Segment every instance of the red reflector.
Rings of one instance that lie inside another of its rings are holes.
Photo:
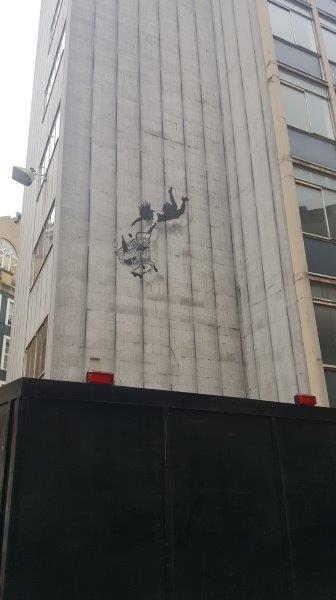
[[[113,385],[114,383],[114,375],[113,373],[109,373],[93,371],[88,371],[86,375],[86,382],[98,385]]]
[[[295,395],[295,404],[303,406],[310,406],[312,407],[316,405],[316,397],[311,395]]]

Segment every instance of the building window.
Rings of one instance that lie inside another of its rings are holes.
[[[332,74],[334,84],[336,85],[336,25],[335,21],[328,20],[320,17],[326,50],[328,58],[330,62],[330,67]]]
[[[38,240],[33,252],[33,256],[32,283],[34,282],[38,275],[53,243],[54,235],[55,209],[54,202],[49,213]]]
[[[325,375],[327,388],[330,404],[331,407],[335,408],[336,406],[336,369],[330,369],[326,368],[325,371]]]
[[[311,283],[312,294],[314,303],[317,326],[320,342],[322,358],[324,365],[336,366],[336,286],[323,282],[317,282],[315,281]]]
[[[315,280],[311,282],[312,294],[314,305],[322,358],[325,372],[326,382],[330,404],[336,407],[336,285],[331,284],[320,280]]]
[[[60,128],[60,107],[59,107],[56,114],[51,130],[48,136],[48,140],[44,151],[42,157],[40,164],[40,171],[42,175],[46,175],[56,146],[59,138]],[[41,177],[41,187],[44,181]]]
[[[332,31],[323,27],[323,32],[326,49],[329,60],[336,63],[336,31]]]
[[[288,125],[309,132],[333,139],[335,138],[329,104],[327,90],[323,87],[307,81],[288,73],[281,72],[281,78],[285,115]]]
[[[33,378],[40,378],[43,376],[45,369],[45,365],[46,349],[48,325],[48,317],[43,323],[37,332],[26,349],[26,376]]]
[[[312,51],[317,52],[316,42],[314,32],[313,23],[310,17],[310,10],[285,0],[279,5],[269,1],[269,8],[272,30],[274,35],[284,40],[303,47]]]
[[[0,365],[1,369],[6,371],[8,366],[8,359],[9,351],[10,337],[5,335],[3,338],[2,350],[1,355],[1,361]]]
[[[298,196],[302,228],[303,232],[328,238],[336,238],[336,191],[320,187],[308,185],[302,182],[296,182],[296,188]]]
[[[0,237],[0,269],[3,269],[11,273],[13,273],[17,265],[17,258],[16,251],[13,245],[6,239]]]
[[[50,29],[50,33],[49,48],[50,48],[57,26],[59,19],[62,6],[63,0],[58,0],[56,6],[51,25]]]
[[[62,34],[60,42],[56,52],[56,54],[51,71],[50,75],[45,92],[45,108],[47,107],[51,96],[54,85],[64,52],[65,47],[66,31],[64,27]]]
[[[7,302],[6,314],[5,323],[7,326],[11,326],[12,325],[13,313],[14,306],[14,302],[12,299],[8,299]]]

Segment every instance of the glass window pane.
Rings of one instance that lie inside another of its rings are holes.
[[[333,129],[328,101],[313,94],[307,93],[307,100],[309,108],[309,112],[311,123],[311,127],[313,132],[329,138],[334,138]]]
[[[336,308],[315,304],[314,306],[320,343],[323,363],[327,364],[336,364]]]
[[[292,25],[289,11],[276,5],[269,3],[269,7],[270,15],[272,30],[273,34],[281,38],[294,43],[294,37]]]
[[[324,240],[316,238],[312,238],[304,237],[304,241],[308,265],[309,272],[332,277],[336,277],[336,244],[332,243],[328,240]]]
[[[36,338],[35,336],[32,341],[29,345],[26,351],[26,376],[29,377],[34,377],[35,363]]]
[[[42,340],[40,335],[38,334],[37,333],[36,340],[36,352],[35,365],[35,369],[34,376],[38,378],[41,373],[41,357],[42,351],[41,344]]]
[[[59,110],[55,121],[54,134],[55,143],[55,144],[59,137],[60,123],[60,113]]]
[[[336,303],[336,285],[322,284],[318,283],[312,280],[311,283],[312,297],[315,299],[331,301]]]
[[[309,131],[310,127],[306,102],[305,97],[305,93],[285,85],[282,85],[284,104],[285,112],[285,116],[288,124],[303,130]]]
[[[304,232],[327,237],[328,236],[328,232],[325,215],[323,202],[323,198],[321,190],[302,185],[297,183],[296,186],[298,196],[302,229]]]
[[[323,192],[327,215],[331,237],[336,238],[336,192],[329,190],[324,190]]]
[[[320,60],[317,55],[307,51],[300,46],[290,44],[284,40],[278,38],[274,38],[274,44],[277,58],[279,62],[299,70],[316,77],[322,78],[322,74]],[[281,78],[286,81],[290,79],[286,73],[285,77],[281,72]],[[309,83],[309,87],[318,87],[313,84]],[[292,79],[298,79],[297,77]],[[301,81],[301,87],[302,85],[302,79]]]
[[[331,14],[332,15],[336,16],[336,4],[335,0],[317,0],[317,7]]]
[[[329,140],[326,138],[319,138],[309,135],[305,132],[291,129],[288,129],[291,152],[294,157],[328,168],[330,170],[336,171],[336,145],[333,140]]]
[[[305,181],[309,182],[317,186],[324,188],[329,188],[336,192],[336,179],[327,176],[322,173],[318,173],[304,169],[294,166],[294,173],[296,178]]]
[[[296,87],[302,88],[307,91],[313,92],[315,94],[328,99],[328,92],[326,88],[320,85],[307,80],[302,79],[302,77],[283,71],[279,69],[280,78],[282,82],[286,82],[292,84]],[[305,51],[300,50],[300,55]]]
[[[329,370],[325,370],[325,374],[326,382],[328,393],[329,398],[330,406],[334,408],[336,407],[336,371]]]
[[[326,49],[329,60],[336,62],[336,33],[333,32],[325,29],[323,29],[323,32]]]
[[[296,43],[304,47],[316,52],[317,49],[314,35],[313,24],[311,20],[293,12],[292,15],[294,30],[295,39]]]
[[[334,85],[336,86],[336,64],[332,63],[329,63],[332,74],[333,80]]]

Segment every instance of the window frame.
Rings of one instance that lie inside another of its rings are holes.
[[[44,109],[43,120],[45,116],[52,94],[56,81],[57,77],[62,61],[65,49],[66,37],[66,23],[65,23],[61,34],[60,39],[55,55],[53,63],[51,68],[50,73],[44,93]],[[50,81],[53,79],[52,85],[50,87]],[[58,61],[57,68],[54,67]]]
[[[327,299],[320,298],[314,297],[312,288],[311,287],[312,300],[314,306],[323,306],[331,308],[336,311],[336,301]],[[326,286],[328,285],[334,288],[336,293],[336,280],[324,277],[310,275],[309,278],[311,283],[313,282],[322,285]],[[324,362],[322,358],[322,363],[324,374],[328,371],[332,372],[336,372],[336,364],[332,363],[328,363]],[[320,348],[321,356],[322,357],[322,351],[321,344],[318,331],[318,336]],[[315,315],[316,322],[317,332],[318,330],[318,325],[317,320]],[[331,402],[331,397],[329,396],[329,402]],[[329,390],[327,394],[329,395]]]
[[[9,352],[10,340],[10,336],[4,334],[1,352],[1,359],[0,366],[1,370],[6,371],[8,370],[8,362]],[[5,351],[7,341],[8,343],[8,349],[7,354]],[[6,366],[5,364],[6,361]]]
[[[44,377],[45,371],[46,351],[47,347],[48,335],[48,315],[42,323],[30,341],[25,348],[25,376],[40,379]],[[39,341],[43,341],[44,355],[43,368],[37,375],[36,370],[38,354],[37,350]],[[32,373],[34,374],[27,373],[27,361],[29,348],[34,344],[33,368]],[[39,340],[39,334],[44,335],[44,339]]]
[[[37,240],[35,245],[33,249],[33,257],[31,275],[32,276],[31,289],[33,288],[36,281],[48,257],[53,246],[54,241],[50,244],[48,250],[44,253],[44,242],[43,245],[43,259],[39,268],[36,272],[34,268],[35,260],[35,253],[39,244],[44,233],[51,216],[54,212],[54,230],[55,228],[55,198],[52,203],[46,218],[44,222]]]
[[[54,37],[56,31],[60,16],[62,8],[63,2],[63,0],[57,0],[57,3],[55,9],[50,27],[49,34],[49,47],[48,52],[49,54],[51,48]]]
[[[267,0],[267,4],[271,4],[276,6],[281,9],[287,11],[289,15],[293,38],[294,42],[285,38],[281,37],[272,31],[273,35],[278,39],[295,46],[304,50],[312,53],[316,56],[320,56],[319,50],[318,41],[315,29],[313,16],[311,11],[311,7],[307,7],[300,11],[300,7],[295,5],[294,7],[289,7],[288,5],[284,4],[277,0]],[[297,42],[296,29],[292,14],[293,13],[311,22],[313,35],[314,39],[315,49],[312,49]],[[269,14],[271,19],[270,12]]]
[[[38,196],[39,197],[40,192],[43,187],[46,180],[50,165],[52,161],[55,151],[57,147],[60,135],[61,102],[60,104],[59,102],[51,128],[47,137],[47,141],[45,145],[39,165],[39,172],[44,176],[40,178],[39,185],[40,186]],[[44,164],[45,159],[47,155],[50,150],[51,144],[51,140],[55,137],[53,144],[53,147],[49,155],[48,161],[46,163],[46,167]]]
[[[328,233],[328,236],[325,236],[304,231],[301,220],[302,233],[309,236],[324,240],[331,241],[336,241],[336,237],[331,236],[329,221],[326,206],[324,192],[323,190],[327,190],[335,194],[336,198],[336,191],[332,189],[325,186],[325,187],[298,179],[299,178],[295,177],[295,184],[301,185],[305,187],[315,189],[321,191],[322,200],[323,204],[323,208],[325,221]]]
[[[334,123],[330,105],[330,99],[328,94],[324,95],[318,93],[318,92],[311,89],[307,89],[297,84],[290,81],[286,81],[282,76],[283,71],[280,74],[280,80],[281,86],[290,88],[304,94],[305,102],[310,129],[309,130],[301,129],[297,125],[293,124],[287,122],[286,116],[284,111],[284,117],[288,126],[298,130],[312,135],[321,137],[323,139],[330,140],[335,142],[335,125]],[[329,137],[313,130],[312,127],[312,123],[309,105],[307,97],[308,94],[319,98],[327,103],[332,131],[334,137]],[[326,88],[322,86],[321,90],[323,89],[327,92]]]
[[[6,325],[10,327],[12,326],[13,313],[14,309],[14,301],[12,298],[8,298],[7,301],[6,311],[5,324]],[[9,323],[10,311],[10,307],[12,307],[11,316],[11,320]]]
[[[325,286],[329,286],[333,287],[336,292],[336,279],[334,280],[331,278],[309,274],[309,278],[311,283],[319,284]],[[313,291],[311,287],[312,300],[314,306],[317,305],[332,308],[336,310],[336,301],[323,298],[319,298],[313,295]],[[331,370],[336,371],[336,363],[327,363],[323,362],[323,370]],[[316,327],[317,325],[317,319],[316,321]],[[322,356],[322,350],[321,353]]]

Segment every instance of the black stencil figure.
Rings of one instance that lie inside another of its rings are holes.
[[[182,197],[182,202],[179,209],[173,195],[172,187],[168,190],[170,198],[170,202],[166,202],[164,203],[161,211],[152,209],[151,204],[147,202],[142,203],[139,208],[140,216],[131,225],[131,227],[142,221],[152,221],[152,224],[147,233],[151,233],[158,223],[177,219],[184,214],[186,202],[190,200],[186,197]]]

